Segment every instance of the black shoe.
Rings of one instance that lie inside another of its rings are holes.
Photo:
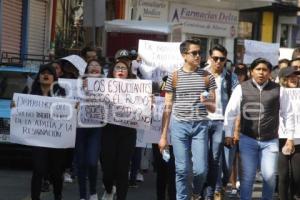
[[[138,188],[138,186],[136,182],[137,181],[129,181],[129,188]]]

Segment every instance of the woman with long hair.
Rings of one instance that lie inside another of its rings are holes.
[[[97,170],[98,164],[97,166],[100,151],[101,127],[95,128],[78,128],[76,134],[76,138],[75,151],[77,170],[79,190],[80,196],[80,200],[86,200],[88,195],[87,194],[87,178],[88,176],[89,188],[89,200],[98,200],[96,189],[97,183]],[[87,64],[85,72],[85,77],[83,78],[89,77],[100,78],[103,74],[101,63],[96,59],[91,59]],[[86,80],[82,80],[84,81],[83,87],[86,87]]]
[[[62,195],[63,181],[62,177],[63,173],[64,155],[64,149],[50,148],[33,146],[32,149],[33,173],[31,183],[31,196],[32,200],[40,200],[40,196],[42,184],[43,177],[47,176],[48,173],[50,173],[50,179],[52,180],[53,186],[54,200],[62,200]],[[38,73],[36,78],[33,83],[32,87],[31,94],[35,95],[46,96],[64,96],[65,94],[64,90],[57,85],[59,84],[53,84],[57,81],[57,77],[55,69],[51,65],[51,63],[45,65],[41,65]]]
[[[130,162],[135,147],[136,141],[136,129],[112,124],[107,124],[103,129],[102,137],[101,150],[102,165],[103,175],[103,182],[105,187],[105,191],[102,200],[113,200],[114,196],[114,184],[116,184],[116,200],[125,200],[127,195],[128,187],[128,174]],[[108,78],[127,79],[134,79],[135,77],[132,73],[130,65],[125,60],[119,59],[110,69],[108,73]]]

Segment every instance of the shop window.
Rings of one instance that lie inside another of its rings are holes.
[[[292,36],[292,48],[300,47],[300,26],[296,26],[298,25],[294,26],[293,25]]]
[[[249,22],[244,22],[243,21],[239,22],[238,36],[239,38],[248,39],[252,39],[253,25],[253,23]]]
[[[286,47],[290,46],[287,44],[289,44],[288,39],[289,41],[289,25],[283,24],[281,24],[280,40],[280,47]]]
[[[196,39],[200,41],[201,51],[201,55],[202,61],[206,60],[209,55],[209,50],[217,44],[219,44],[223,45],[223,40],[222,38],[208,37],[203,37],[193,36],[190,38],[195,39]]]

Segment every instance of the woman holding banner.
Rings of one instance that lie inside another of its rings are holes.
[[[113,186],[116,182],[116,190],[117,200],[125,200],[126,198],[128,187],[128,174],[130,161],[135,148],[136,140],[136,129],[111,124],[107,124],[103,129],[101,148],[102,163],[103,177],[103,182],[105,187],[105,191],[102,200],[114,200],[114,188]],[[133,79],[136,77],[132,73],[131,68],[125,60],[119,59],[110,69],[108,73],[108,78]]]
[[[281,138],[279,141],[280,151],[278,161],[279,183],[279,196],[281,200],[290,199],[295,199],[298,191],[299,196],[300,180],[300,139],[298,138],[293,140]],[[291,88],[299,88],[299,80],[298,76],[300,72],[291,67],[287,67],[280,70],[278,75],[279,77],[280,83],[282,87]],[[279,134],[281,131],[284,135],[284,124],[280,121]]]
[[[77,160],[76,160],[79,189],[80,196],[80,200],[86,200],[87,198],[86,182],[88,176],[89,184],[89,200],[98,200],[96,189],[97,183],[97,165],[100,151],[101,127],[96,127],[94,128],[78,128],[76,134],[75,155]],[[85,72],[85,77],[83,78],[89,77],[100,78],[103,74],[102,67],[99,60],[93,59],[87,63],[87,66]],[[84,80],[83,87],[86,87],[86,80]]]
[[[33,146],[32,149],[33,171],[31,183],[31,196],[32,200],[40,200],[40,196],[43,177],[47,176],[48,172],[50,172],[50,178],[53,184],[54,200],[62,200],[62,196],[63,180],[62,178],[63,174],[63,167],[65,158],[64,149],[50,148]],[[65,91],[56,84],[52,85],[57,79],[55,68],[51,66],[51,64],[41,65],[37,76],[33,83],[32,88],[31,94],[35,95],[46,96],[65,96]]]

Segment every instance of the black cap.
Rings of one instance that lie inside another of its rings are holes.
[[[39,69],[39,73],[41,73],[47,70],[53,75],[56,76],[56,71],[54,67],[52,66],[50,65],[52,64],[43,64],[45,65],[41,65]]]
[[[125,58],[130,59],[130,52],[129,54],[128,50],[124,49],[121,49],[117,51],[115,55],[115,60],[120,60],[118,59]]]
[[[278,74],[279,78],[287,77],[293,74],[298,75],[300,75],[300,71],[298,71],[291,67],[287,67],[282,69],[281,69]]]

